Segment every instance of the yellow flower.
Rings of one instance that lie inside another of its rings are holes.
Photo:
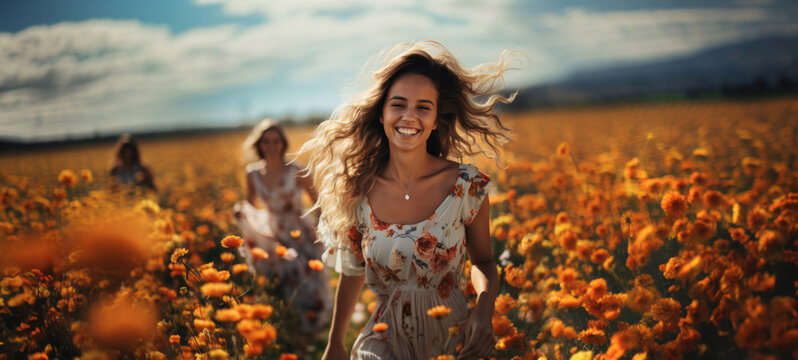
[[[182,257],[188,254],[188,250],[184,248],[177,248],[179,249],[175,249],[175,250],[171,256],[171,262],[176,264],[178,260]]]

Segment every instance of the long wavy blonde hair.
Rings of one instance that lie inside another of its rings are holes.
[[[420,74],[430,79],[438,90],[437,127],[427,141],[427,152],[442,159],[450,157],[462,161],[462,157],[482,154],[499,162],[500,156],[499,147],[510,139],[510,131],[493,111],[497,103],[510,103],[515,97],[515,93],[508,97],[497,94],[504,86],[503,73],[510,69],[516,53],[506,50],[496,64],[483,64],[471,69],[464,68],[444,46],[434,41],[426,41],[415,44],[400,44],[386,54],[382,67],[373,74],[373,81],[370,87],[351,101],[338,107],[331,116],[316,128],[314,136],[299,149],[298,154],[308,154],[307,172],[311,175],[318,194],[318,201],[309,211],[320,209],[322,217],[318,232],[328,234],[338,246],[346,246],[346,234],[356,222],[356,207],[371,188],[379,174],[383,172],[389,158],[389,143],[383,127],[379,120],[389,89],[398,78],[409,73]]]

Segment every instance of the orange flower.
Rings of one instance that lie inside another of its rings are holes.
[[[214,268],[202,269],[201,274],[202,280],[206,282],[220,282],[224,281],[228,279],[230,275],[228,271],[218,271]]]
[[[233,274],[237,274],[236,275],[240,273],[247,272],[248,270],[248,265],[246,264],[235,264],[234,266],[233,264],[232,270]]]
[[[226,350],[220,349],[213,349],[208,352],[208,358],[211,360],[225,360],[229,359],[229,355]]]
[[[87,183],[91,183],[93,180],[93,176],[90,170],[86,169],[82,169],[80,173],[81,180]]]
[[[428,316],[430,316],[434,318],[441,318],[449,315],[451,311],[451,309],[443,305],[439,305],[429,309],[427,312]]]
[[[241,315],[238,310],[232,309],[221,309],[216,311],[215,315],[215,319],[219,321],[226,322],[236,322],[241,319]]]
[[[169,338],[169,342],[176,345],[180,344],[181,336],[179,335],[171,335]]]
[[[524,271],[518,268],[513,268],[513,264],[509,264],[505,269],[505,279],[509,285],[514,287],[519,288],[523,287],[526,281],[526,277]]]
[[[510,312],[514,308],[518,305],[518,302],[509,295],[510,294],[505,293],[500,295],[496,298],[495,305],[496,312],[500,314],[504,315]]]
[[[373,331],[380,333],[387,331],[388,327],[388,324],[383,322],[382,322],[375,324],[373,327]]]
[[[581,300],[569,295],[564,296],[559,302],[557,306],[560,309],[567,309],[576,308],[580,306],[581,304]]]
[[[298,238],[301,234],[301,230],[291,230],[290,232],[290,236],[293,238]]]
[[[594,345],[599,346],[604,344],[607,340],[604,331],[593,327],[589,327],[588,329],[584,330],[578,334],[578,339],[582,342],[586,344]]]
[[[308,261],[308,266],[312,269],[316,271],[321,271],[324,269],[324,265],[320,260],[314,259],[312,259]]]
[[[184,248],[177,248],[179,249],[175,249],[171,256],[171,259],[170,259],[172,263],[177,263],[178,260],[182,257],[188,254],[188,250]]]
[[[512,322],[506,316],[502,315],[499,316],[495,315],[492,318],[492,323],[494,330],[494,334],[499,337],[508,335],[517,332]]]
[[[284,353],[280,356],[279,360],[296,360],[298,359],[297,355],[290,353]]]
[[[567,144],[568,143],[562,142],[557,148],[556,152],[558,156],[563,157],[569,154],[569,148]]]
[[[286,254],[287,250],[287,248],[286,247],[282,245],[278,245],[277,247],[276,245],[275,251],[276,255],[282,257]]]
[[[269,254],[267,252],[260,248],[256,247],[252,247],[250,250],[251,253],[253,258],[257,260],[264,260],[269,258]]]
[[[28,355],[28,360],[48,360],[49,358],[47,354],[43,352],[37,352],[39,353],[35,353]]]
[[[225,252],[220,254],[220,258],[223,262],[227,263],[231,263],[235,258],[235,255],[231,253]]]
[[[242,238],[238,236],[232,235],[228,235],[221,241],[221,245],[226,248],[236,248],[241,246],[244,242]]]
[[[58,182],[67,187],[72,187],[76,185],[77,181],[77,176],[74,171],[67,169],[63,169],[58,176]]]
[[[214,297],[221,298],[222,296],[230,294],[232,289],[232,284],[226,283],[222,283],[214,282],[212,283],[208,283],[201,286],[201,292],[205,295],[210,297]]]
[[[673,191],[664,196],[661,202],[661,206],[665,213],[667,217],[674,219],[679,218],[686,214],[687,210],[687,203],[684,197],[677,192]]]

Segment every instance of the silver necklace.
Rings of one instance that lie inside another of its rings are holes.
[[[417,177],[413,183],[409,188],[410,188],[410,190],[406,189],[402,186],[401,182],[398,177],[396,179],[397,183],[404,193],[404,199],[409,202],[412,188],[418,181],[421,177],[421,176]],[[429,164],[429,155],[427,155],[427,161],[421,173],[423,175],[424,172],[427,168]]]

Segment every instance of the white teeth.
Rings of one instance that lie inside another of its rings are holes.
[[[409,136],[414,135],[420,132],[421,131],[417,129],[405,128],[396,128],[399,133]]]

